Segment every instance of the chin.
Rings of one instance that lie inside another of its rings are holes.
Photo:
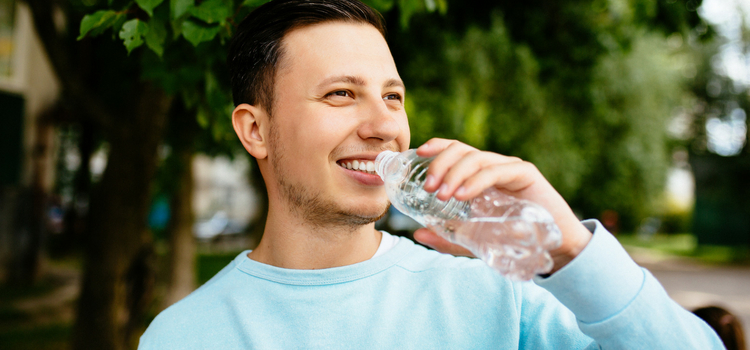
[[[352,203],[349,207],[352,213],[355,213],[360,216],[367,217],[377,217],[382,216],[383,211],[387,210],[391,203],[385,198],[377,198],[379,199],[374,199],[366,200],[368,199],[357,200],[356,203]]]
[[[366,205],[361,205],[353,207],[345,211],[353,218],[358,218],[358,221],[364,224],[368,224],[376,221],[383,217],[387,213],[390,203],[387,199],[378,203],[369,203]]]

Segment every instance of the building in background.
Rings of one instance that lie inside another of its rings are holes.
[[[54,182],[54,134],[51,122],[42,117],[58,98],[60,86],[40,41],[34,30],[30,11],[25,3],[13,0],[0,0],[0,118],[2,122],[0,132],[0,280],[34,278],[38,271],[40,246],[45,223],[37,219],[46,207],[47,194],[51,192]]]
[[[212,158],[208,156],[199,154],[194,157],[193,164],[194,191],[193,198],[193,210],[196,220],[193,231],[196,238],[205,241],[215,239],[222,235],[233,235],[245,233],[248,225],[258,212],[256,194],[249,183],[249,162],[246,156],[237,156],[232,160],[223,156]],[[250,247],[242,247],[246,249]]]

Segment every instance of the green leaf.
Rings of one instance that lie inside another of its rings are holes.
[[[167,35],[167,31],[163,22],[159,20],[152,18],[148,23],[148,30],[145,34],[145,39],[146,45],[160,57],[162,57],[164,49],[163,44]]]
[[[231,16],[232,10],[231,3],[224,0],[206,0],[200,4],[200,5],[189,10],[192,16],[210,24],[217,23],[225,23],[227,18]]]
[[[112,38],[114,41],[115,35],[119,34],[120,31],[123,25],[128,19],[126,15],[124,14],[119,14],[113,22],[111,26],[111,28],[113,32]]]
[[[144,41],[143,42],[143,37],[148,31],[148,27],[145,22],[143,22],[137,19],[132,19],[123,24],[122,28],[118,36],[123,40],[125,46],[128,51],[128,55],[134,49],[142,45]]]
[[[125,17],[123,13],[118,13],[112,10],[101,10],[92,14],[86,15],[82,20],[80,26],[80,34],[77,40],[82,40],[88,33],[92,36],[97,36],[117,22]]]
[[[153,17],[153,9],[162,3],[165,0],[136,0],[136,2],[139,6],[142,9],[146,12],[147,12],[150,17]]]
[[[444,16],[447,12],[448,7],[448,3],[447,0],[436,0],[439,13]]]
[[[409,21],[412,15],[418,11],[423,9],[424,4],[424,0],[399,0],[400,21],[402,28],[408,28]]]
[[[179,90],[182,96],[183,102],[184,102],[186,107],[189,109],[193,108],[200,100],[200,96],[199,92],[194,89],[183,89],[185,88]],[[232,115],[230,114],[232,113],[228,114],[226,115]]]
[[[198,124],[204,129],[208,127],[210,122],[209,121],[210,118],[207,111],[203,108],[198,108],[196,116]]]
[[[184,20],[181,20],[177,21],[170,21],[170,26],[172,30],[172,38],[173,40],[177,40],[182,34],[182,27]]]
[[[194,0],[170,0],[170,5],[171,19],[175,20],[179,18],[185,14],[189,12],[189,11],[194,5]]]
[[[377,10],[381,12],[385,12],[390,10],[393,6],[394,4],[394,0],[365,0],[364,2],[368,5]]]
[[[221,29],[221,26],[205,26],[195,22],[191,20],[185,20],[182,25],[182,33],[186,40],[188,40],[194,46],[198,46],[201,42],[208,41],[212,40],[218,33]]]
[[[206,70],[204,74],[205,84],[205,91],[206,95],[209,95],[215,91],[219,89],[219,85],[218,81],[215,76],[210,70]]]
[[[257,7],[269,1],[270,0],[245,0],[242,4],[242,6],[249,7]]]

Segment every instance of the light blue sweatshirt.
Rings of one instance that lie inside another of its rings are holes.
[[[658,282],[648,271],[637,266],[615,239],[596,221],[586,221],[585,225],[594,233],[592,240],[577,258],[548,278],[537,278],[532,282],[510,282],[479,260],[455,257],[426,249],[402,238],[396,246],[381,256],[353,265],[320,270],[291,270],[266,265],[249,259],[245,251],[202,287],[157,316],[141,339],[139,349],[521,349],[723,349],[720,339],[706,324],[671,300]]]

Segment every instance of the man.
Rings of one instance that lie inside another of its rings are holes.
[[[721,348],[721,342],[707,326],[669,299],[655,278],[632,262],[617,241],[596,221],[580,223],[565,202],[533,165],[515,158],[483,152],[456,141],[435,139],[419,147],[419,155],[435,157],[424,189],[437,192],[440,199],[470,200],[491,185],[511,195],[539,203],[551,212],[563,234],[563,246],[551,252],[555,265],[550,277],[537,277],[534,282],[509,282],[478,260],[443,255],[374,229],[374,222],[385,213],[389,205],[381,180],[367,168],[380,151],[409,149],[409,128],[404,106],[405,90],[386,43],[380,15],[356,0],[278,0],[260,7],[240,24],[228,54],[236,107],[232,116],[234,128],[245,149],[257,160],[269,194],[268,222],[258,248],[245,252],[202,287],[158,316],[141,339],[141,349],[215,348],[219,349],[362,348],[384,349],[483,348],[565,349],[600,348],[662,349]],[[468,252],[421,228],[414,238],[439,250],[460,255]]]

